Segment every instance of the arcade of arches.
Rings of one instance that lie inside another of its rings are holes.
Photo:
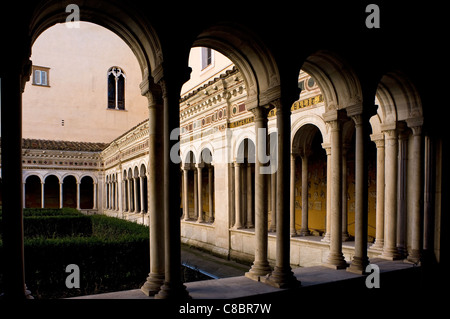
[[[87,0],[80,6],[81,18],[104,26],[116,33],[133,49],[142,71],[141,94],[148,98],[148,118],[109,144],[62,150],[21,147],[21,96],[24,84],[29,78],[31,45],[43,30],[65,19],[64,1],[44,1],[41,6],[30,5],[25,16],[17,6],[9,9],[16,32],[1,36],[21,44],[9,50],[7,60],[1,60],[2,110],[2,182],[3,218],[7,225],[3,238],[8,261],[5,289],[6,296],[25,296],[24,259],[20,245],[23,241],[22,207],[74,207],[145,223],[150,227],[150,271],[142,292],[157,298],[185,298],[190,295],[180,280],[180,244],[186,242],[225,257],[248,260],[253,263],[245,276],[281,288],[297,287],[300,283],[292,274],[291,267],[317,265],[363,273],[371,258],[402,259],[418,263],[429,257],[441,264],[448,257],[441,230],[445,221],[441,214],[447,203],[442,193],[449,181],[444,178],[445,143],[439,133],[440,118],[429,110],[435,101],[427,89],[423,73],[418,74],[413,61],[423,52],[404,39],[385,39],[398,50],[381,50],[370,45],[379,35],[353,43],[338,36],[341,31],[356,35],[368,30],[352,31],[354,9],[332,7],[343,15],[333,28],[318,28],[299,43],[285,43],[276,35],[297,28],[289,23],[269,26],[244,11],[225,21],[195,19],[200,13],[189,10],[190,18],[176,16],[182,28],[171,28],[167,19],[143,14],[154,10],[138,0],[120,4]],[[191,46],[209,47],[231,58],[235,66],[180,98],[181,87],[190,76],[186,63]],[[324,11],[324,21],[337,21],[329,7]],[[318,36],[328,49],[316,46]],[[310,10],[319,10],[313,4],[308,4]]]

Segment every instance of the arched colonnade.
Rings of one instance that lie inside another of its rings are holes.
[[[347,266],[342,254],[342,145],[344,128],[347,121],[353,121],[355,138],[355,252],[350,268],[361,272],[367,263],[367,153],[369,137],[384,141],[384,170],[385,174],[383,255],[387,258],[397,258],[397,175],[405,170],[396,159],[398,155],[400,128],[408,130],[411,156],[408,163],[412,171],[423,171],[423,130],[424,120],[420,99],[413,85],[406,76],[394,70],[387,70],[388,64],[377,67],[388,59],[363,47],[357,48],[368,58],[351,64],[335,52],[315,47],[288,49],[279,40],[263,34],[268,26],[262,26],[262,33],[255,27],[235,22],[198,23],[185,28],[169,28],[159,18],[147,14],[134,3],[109,3],[87,0],[80,7],[82,19],[104,26],[117,34],[131,47],[141,67],[142,74],[141,93],[148,98],[149,116],[148,210],[150,215],[150,274],[142,289],[147,294],[162,298],[185,298],[189,295],[180,278],[180,161],[173,161],[171,150],[178,147],[178,139],[171,135],[180,127],[179,104],[181,86],[189,78],[189,69],[186,63],[190,48],[194,46],[205,46],[221,52],[233,61],[244,77],[247,94],[246,108],[254,114],[255,142],[255,154],[264,147],[268,132],[268,112],[272,109],[276,110],[277,143],[276,199],[276,257],[274,270],[269,264],[267,258],[268,219],[267,214],[267,181],[263,172],[266,165],[257,155],[254,164],[254,199],[255,253],[253,265],[246,276],[279,287],[296,287],[299,283],[290,269],[290,205],[291,155],[294,150],[306,158],[309,137],[300,138],[298,149],[291,148],[292,134],[289,108],[299,95],[297,79],[301,68],[317,81],[324,96],[325,110],[322,116],[325,123],[328,139],[323,141],[329,153],[327,157],[327,186],[329,190],[327,213],[330,249],[326,265],[337,269]],[[20,15],[9,29],[15,28],[14,43],[21,43],[9,49],[1,69],[2,89],[2,105],[8,105],[8,121],[12,123],[8,136],[2,135],[2,159],[3,183],[9,186],[3,193],[3,208],[13,213],[14,217],[5,221],[10,225],[4,235],[5,249],[13,242],[22,242],[23,234],[20,221],[22,217],[21,126],[21,96],[25,82],[29,80],[31,67],[30,54],[32,44],[43,30],[66,19],[66,1],[47,1],[27,8],[28,16],[17,10]],[[410,199],[412,260],[420,259],[421,225],[420,212],[421,174],[410,174],[408,184],[413,185],[408,193]],[[7,270],[11,275],[5,285],[6,295],[24,296],[25,290],[23,251],[9,249],[11,265]],[[308,136],[314,131],[306,127],[301,130]],[[239,162],[235,176],[241,176]],[[354,45],[348,57],[354,57]],[[380,105],[374,105],[376,96]],[[382,141],[377,149],[381,153]],[[115,181],[114,174],[109,184]],[[5,34],[6,40],[12,35]],[[9,11],[14,15],[14,8]]]

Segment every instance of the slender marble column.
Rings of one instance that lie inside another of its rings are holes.
[[[179,132],[180,124],[180,120],[179,116],[173,116],[179,112],[179,107],[180,93],[182,85],[188,78],[190,71],[180,65],[175,65],[180,59],[174,58],[167,63],[165,58],[163,70],[164,77],[158,81],[162,87],[164,104],[163,111],[164,116],[163,119],[164,127],[163,131],[164,151],[163,165],[164,169],[164,222],[165,264],[165,280],[163,285],[155,298],[160,299],[173,299],[178,301],[190,298],[189,294],[181,279],[181,239],[180,206],[180,181],[179,158],[173,159],[173,149],[179,149],[179,135],[173,138],[172,132]]]
[[[123,216],[123,186],[121,166],[119,164],[119,168],[120,170],[117,174],[117,185],[118,203],[118,210],[120,214],[119,216],[122,218]]]
[[[81,183],[79,182],[75,183],[77,184],[77,209],[80,209],[80,187]]]
[[[405,258],[407,254],[406,241],[407,208],[407,152],[408,134],[403,126],[402,129],[398,128],[398,164],[397,197],[397,231],[396,242],[397,250],[399,254],[400,258]]]
[[[152,296],[159,292],[160,288],[164,282],[165,275],[164,244],[164,188],[162,187],[164,180],[164,174],[162,162],[163,160],[163,148],[162,139],[163,135],[162,104],[160,93],[155,86],[151,92],[147,82],[141,83],[141,92],[148,98],[149,120],[149,147],[147,188],[148,196],[148,203],[147,208],[149,215],[149,236],[150,254],[149,258],[150,266],[150,270],[145,282],[141,289],[144,294],[148,296]]]
[[[23,201],[22,206],[22,208],[26,208],[26,181],[23,181],[22,184],[22,192],[23,196],[22,201]]]
[[[290,121],[290,108],[284,109],[280,101],[277,105],[276,111],[277,115],[278,143],[278,155],[277,160],[278,164],[277,175],[277,223],[276,246],[276,257],[275,266],[273,272],[262,280],[268,284],[280,288],[291,288],[300,285],[293,273],[290,264],[290,244],[289,219],[290,215],[289,208],[290,199],[286,188],[289,187],[290,175]]]
[[[364,148],[365,150],[363,121],[364,117],[360,115],[351,116],[355,122],[355,132],[356,136],[355,147],[355,246],[354,255],[351,263],[347,270],[353,272],[363,274],[369,262],[367,254],[367,213],[364,192],[367,192],[367,180],[364,173],[365,167]]]
[[[138,186],[138,176],[134,177],[133,176],[134,189],[133,187],[134,199],[134,213],[139,213],[139,193],[137,192]]]
[[[98,195],[97,188],[98,190],[98,185],[95,181],[93,184],[93,209],[97,209],[98,207]],[[61,189],[61,196],[60,194],[61,198],[62,199],[62,186]],[[61,199],[61,203],[62,201]]]
[[[193,194],[194,204],[194,218],[197,219],[198,219],[198,205],[199,207],[198,198],[198,170],[195,169],[195,166],[194,169],[194,190]]]
[[[235,173],[235,223],[234,228],[237,229],[243,228],[242,221],[242,206],[241,181],[241,163],[236,162],[234,163]]]
[[[144,188],[143,186],[144,178],[143,174],[142,177],[140,174],[139,178],[140,182],[140,206],[141,214],[144,214]]]
[[[327,158],[327,178],[326,180],[327,184],[326,189],[327,187],[326,202],[326,227],[324,236],[321,241],[327,243],[331,242],[330,241],[331,227],[331,148],[330,144],[322,144],[322,145],[326,152]]]
[[[59,208],[63,208],[63,183],[61,182],[59,182]]]
[[[396,246],[397,214],[397,158],[398,153],[397,132],[394,128],[384,131],[385,137],[385,238],[383,250],[381,257],[392,260],[400,258],[399,257],[398,251]]]
[[[350,237],[348,233],[348,202],[347,198],[348,194],[347,189],[347,154],[348,148],[346,144],[342,149],[342,241],[346,241],[350,239]]]
[[[214,213],[213,194],[213,187],[214,183],[213,178],[213,166],[211,165],[209,165],[208,170],[208,187],[209,207],[209,213],[210,211],[209,218],[209,222],[212,223],[214,222]]]
[[[295,181],[296,159],[296,155],[293,153],[291,153],[291,165],[290,192],[290,233],[291,237],[293,237],[297,235],[295,227]]]
[[[44,208],[45,206],[44,200],[45,198],[45,182],[41,182],[41,208]]]
[[[384,245],[384,202],[385,172],[385,148],[384,135],[381,135],[381,138],[374,137],[373,139],[376,144],[377,152],[376,179],[376,235],[375,241],[371,248],[372,249],[382,250]]]
[[[184,216],[184,220],[189,220],[189,176],[189,169],[185,167],[183,170],[183,204]]]
[[[268,261],[268,237],[267,198],[267,179],[264,171],[265,165],[262,161],[263,150],[267,150],[267,110],[261,107],[253,108],[256,138],[255,152],[256,156],[255,161],[255,259],[250,270],[244,274],[247,277],[259,281],[261,277],[266,276],[271,270]]]
[[[330,251],[325,265],[335,269],[342,269],[348,267],[342,253],[342,183],[341,179],[342,175],[341,134],[341,122],[339,118],[329,121],[328,121],[331,131],[331,178],[326,182],[331,184],[331,205],[330,209],[331,215],[331,222]]]
[[[252,165],[251,163],[247,163],[246,169],[247,187],[247,222],[246,227],[248,228],[252,228],[254,227],[253,218],[253,205],[252,186],[253,182],[252,177]]]
[[[129,177],[128,176],[127,183],[127,195],[128,193],[127,202],[127,210],[128,212],[132,212],[132,203],[131,196],[132,194],[131,185],[132,187],[131,182],[133,180]]]
[[[27,59],[31,48],[28,42],[18,35],[14,35],[18,44],[2,52],[2,60],[6,62],[2,65],[0,77],[1,85],[1,117],[2,121],[1,130],[2,197],[3,213],[3,257],[7,262],[3,262],[3,297],[5,301],[9,299],[17,300],[27,298],[32,299],[30,292],[26,290],[24,264],[23,227],[23,213],[22,162],[22,94],[25,83],[29,79],[31,72],[31,61]],[[8,125],[4,125],[6,120]]]
[[[407,259],[411,262],[418,263],[421,258],[421,227],[422,229],[421,211],[422,178],[422,128],[421,123],[408,123],[413,132],[412,151],[412,157],[410,161],[411,169],[412,172],[411,177],[412,190],[410,198],[408,198],[411,204],[412,209],[411,216],[412,214],[411,224],[412,234],[411,247],[411,251]]]
[[[308,227],[308,161],[309,151],[304,149],[301,155],[302,163],[302,225],[300,231],[300,235],[302,236],[306,236],[310,235],[310,233]]]
[[[202,222],[204,221],[203,212],[203,187],[202,183],[203,179],[202,172],[203,164],[198,164],[197,167],[197,172],[198,183],[197,181],[198,189],[198,217],[197,222],[201,223]]]
[[[278,173],[274,172],[270,175],[270,201],[271,209],[270,207],[271,216],[271,220],[269,228],[270,233],[271,232],[276,232],[276,207],[277,199],[276,186],[277,174]]]

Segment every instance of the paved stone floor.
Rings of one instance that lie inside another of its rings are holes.
[[[352,273],[345,270],[336,270],[322,266],[293,268],[293,272],[295,276],[301,283],[300,287],[292,290],[279,289],[250,279],[244,276],[249,267],[232,261],[225,260],[195,249],[190,249],[183,246],[182,251],[182,262],[188,264],[194,268],[198,268],[219,278],[215,279],[186,283],[187,290],[193,299],[221,299],[252,298],[258,295],[258,298],[267,297],[282,296],[288,292],[292,295],[304,291],[332,291],[334,287],[346,287],[351,290],[366,292],[370,290],[366,285],[366,276]],[[404,285],[408,274],[402,275],[401,271],[419,269],[415,265],[401,261],[389,261],[381,259],[375,259],[370,261],[379,267],[381,279],[380,288],[384,285],[391,289],[396,286],[396,280],[392,281],[393,277],[398,276],[397,285]],[[70,299],[151,299],[143,294],[138,288],[133,290],[123,291],[76,297]],[[384,277],[389,278],[389,283],[383,281]]]

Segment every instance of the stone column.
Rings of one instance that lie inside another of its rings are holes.
[[[209,165],[208,170],[208,190],[209,206],[209,210],[210,214],[209,215],[209,222],[212,223],[214,222],[214,211],[213,192],[213,188],[214,190],[213,183],[214,183],[213,176],[213,166],[211,165]]]
[[[268,235],[267,200],[267,181],[264,169],[266,164],[262,162],[262,155],[264,150],[267,150],[267,109],[260,107],[258,107],[252,110],[254,117],[256,138],[255,149],[255,235],[255,259],[250,270],[244,275],[247,277],[259,281],[261,277],[266,276],[271,270],[268,261]]]
[[[295,182],[296,160],[296,154],[292,153],[291,154],[291,165],[290,192],[290,233],[291,237],[293,237],[297,235],[295,227]]]
[[[408,199],[411,204],[412,211],[411,212],[411,227],[412,233],[411,246],[411,250],[407,260],[417,264],[421,258],[421,231],[422,227],[421,210],[422,179],[422,126],[423,118],[418,119],[414,119],[407,121],[408,125],[413,131],[412,152],[412,157],[410,161],[411,173],[412,171],[410,182],[412,186],[412,191]]]
[[[407,162],[408,134],[403,126],[397,128],[398,138],[398,163],[397,196],[397,229],[396,244],[398,253],[400,258],[405,258],[407,254],[406,241],[407,208]],[[404,124],[403,121],[397,124]]]
[[[78,180],[76,184],[77,184],[77,208],[79,211],[80,207],[80,186],[81,184]]]
[[[308,150],[303,150],[301,155],[302,163],[302,225],[300,231],[300,236],[306,236],[310,235],[308,227],[308,159],[310,151]]]
[[[385,176],[385,146],[384,136],[385,135],[381,134],[377,136],[373,135],[372,140],[376,143],[377,153],[376,176],[376,235],[375,241],[371,248],[372,249],[382,250],[384,245],[384,208],[385,202],[384,198]]]
[[[184,220],[188,220],[189,218],[189,177],[188,179],[189,173],[189,169],[185,166],[183,170],[183,200],[184,216]]]
[[[198,171],[197,171],[194,166],[194,190],[193,194],[194,204],[194,218],[197,219],[198,219],[198,181]]]
[[[144,175],[140,175],[139,177],[140,183],[140,206],[141,214],[144,214],[144,186],[143,188],[144,182]]]
[[[325,149],[327,157],[327,176],[326,180],[327,184],[326,189],[327,187],[326,202],[326,227],[324,236],[321,241],[327,243],[331,242],[330,241],[331,227],[331,146],[332,145],[323,143],[322,146]]]
[[[271,220],[269,228],[270,233],[271,232],[276,232],[276,210],[277,196],[276,187],[277,183],[276,182],[277,178],[277,174],[278,173],[274,172],[270,175],[270,201],[271,209],[270,207],[271,216]]]
[[[177,61],[184,61],[179,56],[171,59],[169,53],[164,59],[164,66],[161,66],[162,70],[153,70],[153,73],[163,77],[156,82],[162,86],[164,105],[163,109],[164,119],[164,131],[163,129],[164,153],[163,163],[164,171],[164,231],[165,253],[165,280],[163,285],[155,298],[174,299],[178,301],[190,298],[187,290],[181,279],[181,244],[180,201],[180,173],[179,164],[181,161],[178,156],[172,156],[179,153],[179,143],[180,139],[179,134],[172,134],[180,131],[179,107],[180,93],[182,85],[188,78],[190,71],[183,65],[176,65]],[[171,54],[180,54],[176,50]]]
[[[391,128],[384,131],[385,137],[385,238],[383,250],[381,257],[392,260],[400,258],[396,247],[397,215],[397,157],[398,153],[397,132],[395,128]]]
[[[59,182],[59,208],[63,208],[63,183],[61,182]]]
[[[234,228],[237,229],[243,228],[242,221],[242,196],[241,191],[242,193],[241,187],[242,189],[241,176],[241,163],[236,162],[234,163],[235,173],[235,223]]]
[[[44,200],[45,198],[45,182],[41,182],[41,208],[44,208],[45,206]]]
[[[95,181],[93,184],[93,209],[97,209],[98,207],[98,193],[97,191],[98,185]],[[61,188],[61,199],[62,197],[62,186]]]
[[[346,241],[350,239],[350,237],[348,233],[348,210],[347,195],[348,197],[347,188],[347,155],[348,147],[346,144],[342,149],[342,241]]]
[[[110,183],[111,195],[111,210],[115,210],[116,206],[116,196],[115,187],[114,174],[113,177]]]
[[[120,171],[117,174],[117,184],[118,202],[118,208],[120,215],[121,219],[123,216],[123,181],[121,165],[119,165],[119,167]]]
[[[31,46],[26,37],[20,38],[19,33],[12,32],[16,45],[12,46],[7,50],[3,50],[2,60],[6,62],[0,67],[1,89],[1,116],[3,124],[7,121],[8,125],[1,125],[2,200],[3,212],[3,258],[7,261],[3,266],[3,299],[18,299],[32,298],[26,288],[25,283],[24,260],[23,231],[23,212],[22,159],[22,94],[25,82],[29,80],[32,63],[28,58]],[[12,39],[2,39],[6,44]]]
[[[22,192],[23,196],[22,200],[23,198],[22,208],[26,208],[26,181],[23,181],[22,184]]]
[[[162,101],[160,89],[158,86],[150,84],[148,80],[142,82],[140,86],[142,95],[146,96],[148,100],[149,118],[149,139],[148,176],[147,180],[148,188],[148,213],[149,217],[150,267],[150,271],[143,286],[141,287],[141,291],[148,296],[152,296],[159,292],[161,286],[163,285],[165,276],[164,243],[164,189],[162,186],[164,182],[163,159],[163,120]]]
[[[253,196],[252,187],[253,183],[252,176],[252,165],[251,163],[247,163],[246,169],[247,187],[247,222],[246,227],[248,228],[252,228],[254,227],[253,218]]]
[[[197,176],[198,180],[197,184],[198,188],[198,212],[197,216],[198,216],[197,222],[201,223],[204,221],[203,212],[203,187],[202,183],[203,179],[202,169],[204,165],[205,164],[197,164]]]
[[[290,215],[289,207],[290,201],[287,190],[290,180],[290,140],[291,142],[290,133],[291,126],[290,115],[290,107],[284,109],[280,100],[276,104],[276,117],[278,133],[278,152],[277,160],[278,164],[277,175],[277,209],[276,216],[277,220],[276,249],[276,260],[273,272],[268,276],[264,278],[264,282],[279,288],[289,288],[298,286],[300,283],[296,278],[293,273],[290,266],[290,233],[289,229],[290,225],[289,219]]]
[[[364,193],[367,193],[368,184],[366,170],[365,146],[364,125],[366,122],[365,117],[361,114],[351,116],[355,123],[355,132],[356,136],[355,147],[355,246],[354,255],[351,264],[347,270],[356,273],[363,274],[369,262],[367,254],[367,213],[367,198]]]
[[[127,180],[127,210],[129,213],[132,212],[132,204],[131,197],[132,193],[131,186],[131,181],[132,181],[131,177],[128,177]]]
[[[423,246],[422,259],[430,261],[434,261],[434,229],[435,225],[434,210],[434,195],[436,191],[435,183],[437,174],[435,153],[436,151],[436,143],[430,135],[425,135],[424,138],[424,207],[423,236]]]
[[[106,204],[106,208],[109,209],[110,209],[110,204],[111,200],[110,195],[111,194],[110,189],[110,184],[108,180],[107,179],[105,187],[106,191],[106,197],[105,195]]]
[[[331,196],[330,203],[331,223],[330,228],[331,232],[330,241],[330,251],[325,265],[335,269],[342,269],[348,267],[342,253],[342,179],[342,157],[341,150],[342,146],[341,141],[341,120],[339,117],[340,113],[336,111],[332,111],[329,114],[325,113],[324,116],[329,125],[331,132],[331,178],[326,181],[331,184]]]
[[[139,193],[137,192],[138,186],[138,180],[139,176],[135,176],[134,178],[133,176],[134,189],[133,187],[134,199],[134,211],[135,213],[139,213]]]

